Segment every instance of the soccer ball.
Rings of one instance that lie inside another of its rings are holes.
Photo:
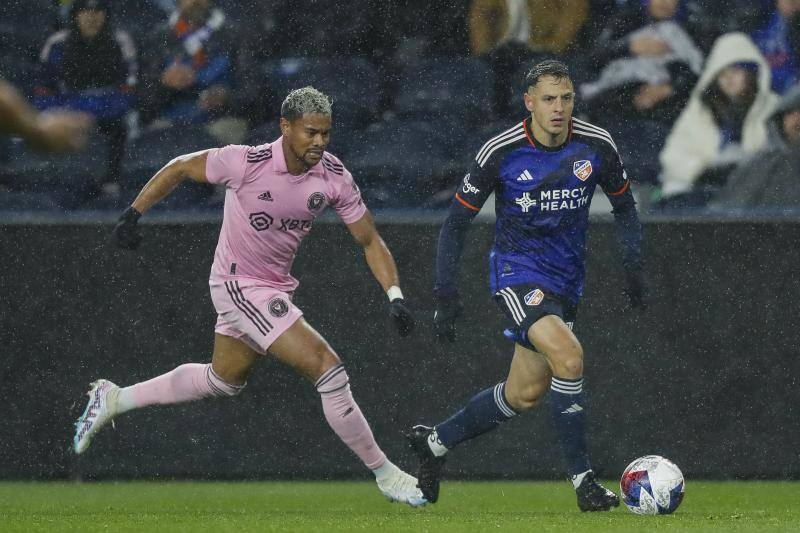
[[[683,500],[685,485],[683,475],[676,465],[663,457],[655,455],[649,455],[638,458],[628,465],[621,477],[620,484],[621,493],[624,502],[630,511],[636,514],[646,515],[669,514],[675,511]]]

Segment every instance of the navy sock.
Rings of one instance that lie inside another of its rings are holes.
[[[504,394],[505,382],[501,382],[493,387],[487,389],[474,396],[463,408],[448,419],[435,427],[439,439],[444,446],[449,449],[466,440],[474,438],[495,428],[501,423],[511,418],[517,414],[507,401]]]
[[[591,469],[589,460],[586,441],[586,413],[585,396],[583,390],[583,378],[574,379],[558,378],[553,376],[551,383],[550,400],[552,420],[557,433],[560,445],[567,462],[569,475],[574,476]]]

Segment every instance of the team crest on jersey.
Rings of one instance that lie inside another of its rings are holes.
[[[524,301],[526,305],[531,306],[538,306],[542,302],[544,298],[544,293],[538,288],[531,291],[524,296]]]
[[[581,160],[573,163],[573,173],[576,177],[582,181],[586,181],[591,175],[593,171],[591,161],[587,160]]]
[[[281,318],[287,314],[289,310],[289,306],[287,302],[282,298],[278,297],[274,297],[269,301],[268,306],[269,313],[273,316],[277,318]]]
[[[318,212],[324,207],[325,203],[325,197],[323,193],[319,192],[313,192],[309,197],[307,202],[307,206],[310,212]]]

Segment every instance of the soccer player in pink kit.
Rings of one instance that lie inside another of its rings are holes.
[[[210,397],[233,397],[242,391],[256,359],[269,353],[310,380],[319,392],[327,422],[346,445],[374,472],[379,489],[388,499],[416,506],[427,503],[417,486],[417,480],[390,462],[377,444],[367,422],[351,394],[348,377],[340,358],[322,337],[303,319],[301,310],[292,303],[292,295],[299,282],[289,274],[296,251],[318,215],[329,205],[337,212],[363,250],[370,269],[390,299],[389,309],[402,337],[411,332],[415,322],[404,305],[395,262],[381,238],[351,176],[338,159],[325,151],[331,128],[331,103],[327,96],[310,86],[290,92],[282,104],[280,124],[283,136],[271,143],[253,147],[232,145],[181,156],[166,164],[145,186],[113,231],[113,240],[122,247],[134,249],[142,238],[136,224],[141,215],[185,179],[226,186],[223,222],[210,277],[211,296],[218,315],[211,364],[188,363],[148,381],[122,388],[102,378],[91,385],[88,405],[76,425],[74,452],[84,453],[97,431],[121,413],[150,405],[185,402]]]

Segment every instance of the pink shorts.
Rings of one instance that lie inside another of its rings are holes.
[[[212,300],[218,314],[215,332],[241,340],[261,354],[266,354],[272,343],[296,321],[302,316],[303,312],[292,303],[290,295],[280,290],[257,283],[251,280],[232,280],[211,281],[210,288]]]

